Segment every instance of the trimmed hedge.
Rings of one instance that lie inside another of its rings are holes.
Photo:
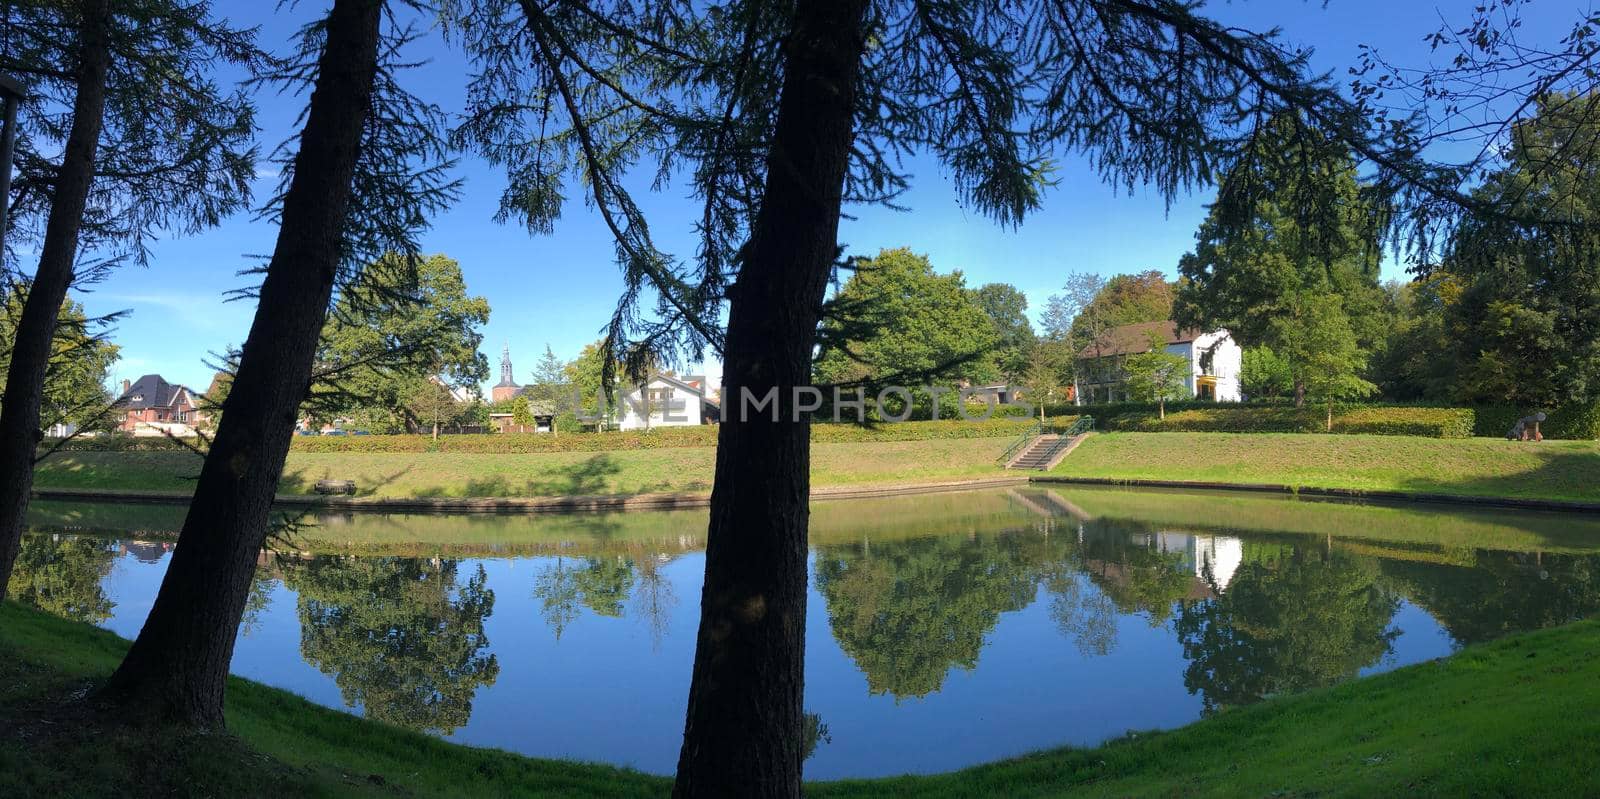
[[[1099,427],[1108,430],[1151,432],[1302,433],[1329,433],[1325,408],[1308,406],[1304,408],[1283,407],[1213,406],[1169,412],[1164,420],[1148,411],[1126,413],[1108,418]],[[1472,436],[1474,415],[1471,409],[1431,408],[1382,408],[1368,407],[1340,408],[1336,405],[1331,432],[1338,434],[1402,435],[1441,438],[1465,438]]]
[[[335,452],[379,453],[446,452],[496,454],[556,452],[587,452],[716,446],[718,427],[711,426],[657,428],[647,431],[546,434],[469,434],[441,435],[437,442],[427,435],[296,436],[291,443],[291,451],[320,453]],[[1018,436],[1032,425],[1032,419],[998,418],[970,421],[962,419],[878,424],[870,427],[844,423],[819,423],[811,426],[811,441],[822,443],[850,443],[969,439]],[[80,451],[156,451],[185,449],[181,443],[164,438],[136,438],[120,436],[75,439],[62,449]],[[1072,425],[1077,416],[1051,419],[1055,425]]]
[[[1188,405],[1177,411],[1170,406],[1165,420],[1158,419],[1156,409],[1140,406],[1111,415],[1090,406],[1081,409],[1096,417],[1098,429],[1142,432],[1327,433],[1325,408],[1308,403],[1304,409],[1274,405]],[[1401,435],[1440,438],[1503,437],[1519,419],[1530,414],[1527,410],[1502,407],[1451,408],[1404,405],[1352,405],[1335,405],[1333,434]],[[1600,440],[1600,405],[1568,405],[1548,412],[1548,418],[1539,428],[1546,439]]]

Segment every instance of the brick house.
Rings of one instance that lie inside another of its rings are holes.
[[[124,380],[117,406],[122,415],[116,429],[126,434],[152,436],[169,434],[182,436],[193,435],[194,429],[205,421],[205,413],[199,409],[200,398],[186,386],[170,383],[157,374],[148,374],[132,382]]]

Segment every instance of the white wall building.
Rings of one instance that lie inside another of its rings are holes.
[[[619,392],[617,414],[619,429],[634,430],[660,427],[693,426],[720,421],[720,404],[708,395],[704,376],[692,375],[680,378],[658,373],[644,385],[624,394]]]
[[[1166,321],[1121,326],[1107,331],[1098,342],[1086,347],[1078,353],[1079,366],[1074,382],[1075,397],[1077,405],[1129,401],[1124,379],[1123,362],[1127,356],[1150,351],[1152,339],[1162,341],[1166,352],[1184,357],[1190,363],[1185,385],[1191,398],[1221,402],[1237,402],[1242,400],[1240,380],[1242,365],[1242,350],[1225,329],[1207,333],[1196,330],[1180,330],[1174,322]]]

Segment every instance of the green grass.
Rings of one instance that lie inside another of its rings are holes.
[[[1052,473],[1065,476],[1268,484],[1307,487],[1421,492],[1497,497],[1600,501],[1600,443],[1578,441],[1512,442],[1496,439],[1441,439],[1395,436],[1294,434],[1104,433],[1091,436]],[[290,453],[280,494],[309,494],[318,479],[354,479],[360,496],[383,498],[466,497],[620,496],[653,493],[702,493],[710,490],[715,448],[688,447],[604,452],[489,454],[463,453]],[[1004,438],[813,444],[812,477],[815,487],[903,484],[1007,475],[994,462],[1014,439]],[[37,468],[36,487],[179,492],[190,491],[201,461],[190,452],[73,452],[58,453]]]
[[[1411,795],[1591,795],[1600,791],[1600,677],[1600,622],[1591,620],[1468,649],[1452,657],[1319,691],[1232,710],[1177,730],[1132,735],[1097,748],[1056,750],[936,776],[810,784],[807,794],[820,797],[888,796]],[[237,678],[230,682],[227,712],[232,735],[195,736],[160,730],[68,729],[46,724],[60,698],[88,687],[111,670],[127,644],[110,633],[7,603],[0,613],[0,796],[220,795],[618,796],[667,794],[667,779],[607,766],[531,758],[452,744],[313,705],[288,693]]]
[[[1446,440],[1412,437],[1351,435],[1180,433],[1103,433],[1089,437],[1052,472],[1061,476],[1271,484],[1304,487],[1405,491],[1480,496],[1590,501],[1600,501],[1600,443],[1583,441],[1547,441],[1535,444],[1484,438]]]
[[[713,473],[716,449],[700,447],[599,452],[492,454],[458,453],[330,453],[290,452],[279,491],[283,494],[309,494],[318,479],[354,479],[361,497],[521,497],[709,492]],[[996,438],[891,442],[815,444],[812,449],[812,477],[815,487],[907,483],[997,476],[1004,472],[994,463],[1014,438]],[[73,451],[57,453],[36,469],[35,487],[170,492],[191,490],[201,459],[188,451],[120,452]]]

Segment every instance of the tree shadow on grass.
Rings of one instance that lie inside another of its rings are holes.
[[[1553,499],[1600,503],[1600,446],[1592,445],[1580,450],[1565,446],[1536,443],[1522,445],[1539,463],[1534,468],[1515,471],[1508,468],[1491,476],[1467,476],[1453,479],[1448,477],[1419,477],[1400,481],[1401,489],[1423,493],[1444,493],[1534,499]]]
[[[356,475],[340,474],[327,467],[317,470],[321,474],[311,474],[309,469],[286,471],[280,477],[277,494],[313,494],[316,481],[322,480],[355,480],[357,496],[373,496],[382,489],[396,482],[413,471],[413,466],[406,467],[386,476],[381,476],[375,479],[357,479]]]
[[[636,490],[621,491],[612,479],[623,471],[622,465],[608,453],[600,453],[591,457],[516,484],[503,475],[467,480],[460,491],[452,490],[455,486],[430,486],[413,491],[412,496],[421,498],[458,496],[471,497],[555,497],[630,495],[671,488],[671,484],[664,482],[651,486],[639,486]]]

